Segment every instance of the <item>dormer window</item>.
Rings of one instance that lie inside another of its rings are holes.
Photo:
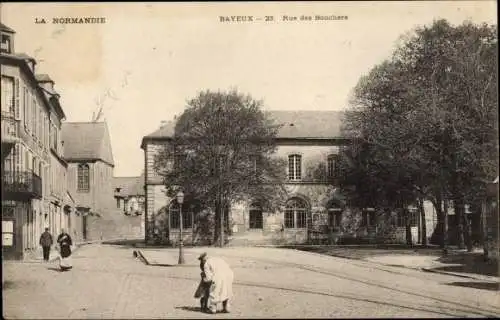
[[[7,34],[2,34],[1,37],[1,52],[4,53],[12,53],[12,40],[11,35]]]

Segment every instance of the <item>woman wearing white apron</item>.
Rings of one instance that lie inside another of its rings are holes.
[[[59,245],[60,249],[60,265],[61,271],[65,271],[70,269],[72,268],[71,253],[72,240],[69,234],[64,231],[64,229],[62,229],[62,233],[58,236],[57,241]]]

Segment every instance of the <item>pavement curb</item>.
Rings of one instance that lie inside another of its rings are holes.
[[[431,273],[435,273],[464,278],[473,279],[482,281],[486,281],[499,282],[499,279],[495,279],[494,277],[489,276],[485,276],[481,277],[470,275],[445,271],[432,269],[433,268],[420,268],[421,271]]]
[[[175,263],[171,264],[161,263],[152,263],[147,259],[145,254],[140,250],[134,250],[134,257],[138,257],[143,263],[149,266],[168,267],[194,267],[197,265],[188,263],[181,264]]]
[[[133,253],[134,251],[134,256],[138,257],[145,265],[150,265],[149,261],[146,259],[141,250],[134,250]]]

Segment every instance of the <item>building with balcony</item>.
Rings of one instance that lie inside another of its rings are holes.
[[[61,229],[68,226],[73,203],[68,197],[65,177],[68,165],[63,159],[60,135],[61,125],[65,115],[59,101],[59,96],[54,89],[54,82],[46,75],[35,74],[36,61],[28,55],[14,52],[15,31],[1,24],[1,89],[2,165],[1,169],[2,181],[2,254],[4,258],[23,258],[38,248],[38,240],[45,227],[49,227],[52,234],[58,234]]]

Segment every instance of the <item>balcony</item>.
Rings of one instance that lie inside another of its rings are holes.
[[[42,179],[38,176],[32,172],[26,171],[17,172],[9,171],[5,171],[2,178],[2,182],[3,198],[7,200],[16,200],[36,198],[42,198]]]
[[[15,144],[19,137],[18,132],[18,124],[13,114],[9,112],[1,111],[1,140],[2,144],[7,144],[11,145]]]

